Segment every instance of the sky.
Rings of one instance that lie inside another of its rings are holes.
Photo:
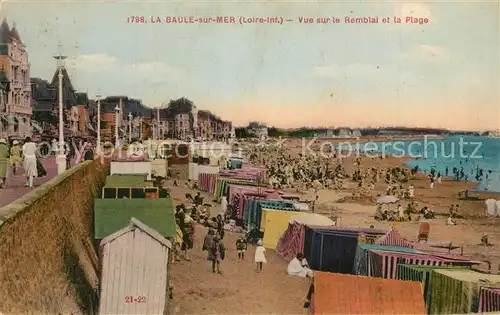
[[[125,95],[140,99],[148,106],[155,107],[180,97],[186,97],[194,102],[199,109],[209,110],[237,125],[243,125],[253,120],[284,128],[307,126],[345,126],[354,127],[409,126],[446,128],[458,130],[494,130],[500,128],[499,65],[499,1],[474,1],[450,2],[343,1],[327,2],[309,1],[211,2],[85,1],[3,1],[1,15],[12,25],[14,21],[28,50],[32,77],[51,79],[56,68],[53,56],[60,51],[68,57],[66,66],[76,89],[93,95]],[[166,16],[185,17],[235,16],[236,24],[166,24]],[[240,17],[283,17],[283,24],[239,24]],[[378,24],[345,24],[345,17],[379,17]],[[300,18],[338,17],[342,23],[299,23]],[[405,17],[428,18],[428,24],[405,23]],[[127,23],[127,17],[143,16],[148,23]],[[162,19],[163,23],[151,23],[151,17]],[[402,23],[394,23],[394,17],[401,17]],[[391,23],[382,23],[387,16]]]

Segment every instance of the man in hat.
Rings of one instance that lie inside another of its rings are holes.
[[[6,184],[7,172],[9,164],[9,148],[5,139],[1,138],[3,139],[0,139],[0,188],[3,188]]]

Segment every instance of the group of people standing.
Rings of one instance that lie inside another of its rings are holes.
[[[25,187],[34,187],[34,178],[47,176],[47,173],[42,162],[42,157],[58,152],[58,145],[55,138],[50,146],[45,145],[37,145],[30,137],[26,137],[22,143],[18,140],[7,141],[6,139],[0,139],[0,189],[7,187],[9,180],[9,170],[11,170],[13,176],[17,175],[21,168],[24,169],[26,180]],[[94,158],[93,144],[89,141],[84,142],[80,141],[80,144],[77,149],[75,140],[70,138],[66,142],[65,149],[67,169],[71,168],[71,162],[74,158],[77,163],[84,160],[90,160]]]
[[[38,177],[42,177],[47,174],[38,154],[36,144],[32,141],[30,137],[26,137],[22,146],[20,144],[18,140],[13,140],[10,146],[5,139],[0,139],[0,189],[6,187],[8,183],[8,178],[9,168],[11,168],[14,176],[18,173],[19,168],[23,167],[26,179],[25,187],[29,187],[32,188],[34,184],[34,178]]]

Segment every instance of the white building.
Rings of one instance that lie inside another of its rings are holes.
[[[268,137],[268,128],[264,124],[256,122],[250,122],[247,128],[248,133],[249,133],[260,139],[264,139]]]
[[[341,128],[339,131],[338,138],[350,138],[351,136],[351,131],[349,129],[345,128]]]
[[[159,233],[133,217],[129,226],[101,240],[101,273],[100,296],[99,314],[105,315],[112,314],[166,314],[169,297],[169,275],[168,268],[170,251],[172,247],[170,242]]]
[[[356,129],[352,131],[352,137],[357,138],[361,137],[362,135],[359,129]]]

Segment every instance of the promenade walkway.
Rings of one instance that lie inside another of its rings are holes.
[[[16,200],[25,194],[51,179],[57,175],[57,168],[55,156],[48,156],[50,157],[43,158],[42,162],[47,172],[47,176],[40,178],[34,178],[34,188],[29,188],[24,186],[26,182],[26,178],[24,175],[24,169],[20,168],[15,176],[12,173],[9,169],[9,176],[7,180],[7,187],[0,190],[0,208]]]

